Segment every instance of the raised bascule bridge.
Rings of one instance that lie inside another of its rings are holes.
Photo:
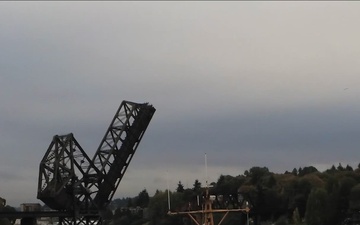
[[[118,109],[107,130],[92,160],[82,148],[72,133],[65,135],[55,135],[46,152],[40,164],[37,197],[53,210],[48,212],[15,212],[12,217],[23,218],[21,223],[24,225],[33,224],[37,217],[59,217],[59,225],[89,225],[96,224],[100,225],[103,222],[102,215],[111,201],[148,126],[155,112],[155,108],[147,103],[140,104],[128,101],[123,101]],[[10,217],[12,216],[3,214],[3,217]]]

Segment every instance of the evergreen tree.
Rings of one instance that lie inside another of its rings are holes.
[[[193,191],[198,194],[202,193],[201,192],[201,181],[200,183],[198,179],[196,179],[193,185]]]
[[[344,171],[345,170],[341,164],[340,162],[337,168],[338,171]]]
[[[182,183],[181,182],[180,180],[176,189],[177,192],[183,193],[184,191],[184,187]]]
[[[149,200],[149,195],[146,189],[145,189],[139,193],[136,199],[136,206],[138,206],[144,208],[148,206]]]
[[[347,165],[345,169],[347,171],[353,171],[353,168],[351,166]]]

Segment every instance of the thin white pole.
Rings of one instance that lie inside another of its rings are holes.
[[[249,213],[247,210],[247,225],[249,225]],[[246,201],[246,207],[247,209],[249,204],[248,201]]]
[[[170,196],[169,185],[169,181],[168,170],[167,173],[167,190],[168,194],[167,192],[168,196],[168,210],[171,211]]]
[[[207,162],[207,155],[205,152],[205,164],[206,178],[205,176],[206,182],[206,186],[208,189],[208,177]]]

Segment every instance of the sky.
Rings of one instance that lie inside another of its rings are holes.
[[[237,176],[254,166],[268,167],[270,171],[280,173],[301,167],[313,165],[321,171],[339,163],[355,167],[359,164],[360,128],[360,33],[358,26],[360,19],[360,2],[323,2],[296,1],[280,2],[243,1],[157,2],[81,2],[0,2],[0,196],[6,199],[8,204],[16,207],[25,202],[41,202],[36,199],[39,165],[54,135],[72,133],[87,153],[92,158],[121,101],[148,102],[156,108],[156,112],[115,194],[115,198],[135,196],[145,188],[152,197],[156,190],[175,189],[179,180],[190,189],[195,180],[215,182],[221,174]],[[205,167],[205,152],[207,156],[207,173]]]

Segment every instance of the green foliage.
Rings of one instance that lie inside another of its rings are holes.
[[[296,176],[298,175],[298,172],[296,168],[294,168],[291,173]]]
[[[344,171],[345,170],[341,164],[340,162],[337,168],[338,171]]]
[[[358,182],[354,179],[349,177],[341,177],[339,178],[340,188],[340,194],[344,197],[350,196],[349,195],[351,190],[357,183]]]
[[[179,218],[174,218],[170,217],[167,215],[168,209],[168,195],[167,191],[161,192],[163,191],[158,191],[150,200],[148,210],[149,210],[150,222],[150,224],[154,225],[163,224],[176,224],[178,219]],[[185,205],[184,197],[184,193],[178,193],[180,192],[171,193],[170,191],[171,207],[172,211],[186,210],[181,207]]]
[[[349,203],[349,207],[351,211],[360,211],[360,184],[357,184],[351,189],[349,199],[350,199]]]
[[[193,191],[198,194],[202,193],[201,192],[201,181],[200,183],[198,179],[196,179],[193,185]]]
[[[184,187],[182,183],[180,182],[182,181],[179,181],[176,191],[178,192],[182,192],[180,193],[184,192]]]
[[[255,225],[266,221],[273,224],[284,225],[288,224],[303,225],[304,218],[307,225],[340,225],[350,212],[360,211],[360,167],[354,170],[349,166],[343,167],[340,163],[337,167],[333,166],[324,172],[319,172],[313,165],[293,170],[284,174],[271,173],[267,167],[253,167],[238,176],[222,175],[210,187],[210,194],[217,196],[213,204],[213,208],[230,208],[245,207],[244,202],[249,202],[251,207],[250,216]],[[136,197],[119,200],[123,206],[125,200],[128,206],[135,206],[148,207],[149,225],[183,225],[185,217],[172,217],[168,215],[168,191],[157,190],[154,196],[150,197],[145,189]],[[200,209],[197,205],[197,195],[201,201],[204,191],[200,182],[196,179],[192,188],[185,189],[180,180],[174,193],[170,191],[172,211],[182,211]],[[117,211],[113,217],[114,224],[122,224],[139,225],[146,220],[134,217],[125,211]],[[246,216],[233,215],[223,221],[223,225],[237,224],[246,225]],[[189,219],[187,224],[192,224]]]
[[[186,210],[188,205],[186,200],[184,196],[184,193],[178,192],[176,192],[172,193],[171,191],[170,198],[171,202],[170,203],[172,212],[173,211],[182,211]]]
[[[183,200],[186,202],[191,202],[196,200],[196,197],[197,193],[196,193],[191,189],[185,189],[183,193]]]
[[[260,167],[256,166],[251,168],[250,169],[248,173],[247,172],[247,177],[250,177],[250,180],[252,184],[257,184],[263,176],[269,174],[269,169],[266,167]]]
[[[308,199],[306,207],[306,211],[305,218],[307,224],[310,225],[327,225],[328,220],[329,222],[328,215],[328,204],[327,206],[328,200],[328,194],[326,190],[322,188],[316,188],[311,191],[311,192]]]
[[[157,193],[150,199],[148,208],[150,216],[152,219],[157,218],[162,218],[167,214],[168,208],[167,192],[165,191],[160,191]]]
[[[135,199],[135,205],[140,207],[143,208],[147,207],[149,203],[150,198],[148,193],[146,189],[145,189],[141,191]]]
[[[16,211],[15,208],[12,207],[8,205],[6,205],[6,200],[4,199],[0,199],[2,200],[0,206],[0,211],[7,212],[12,212]],[[10,225],[14,224],[15,221],[12,219],[4,218],[0,218],[0,225]]]
[[[233,195],[234,197],[237,193],[239,188],[245,181],[245,177],[240,176],[236,177],[235,177],[228,175],[225,176],[221,174],[218,180],[213,189],[214,194],[229,195]]]
[[[347,165],[345,169],[347,171],[353,171],[353,168],[351,166]]]
[[[308,174],[318,172],[318,171],[315,167],[311,166],[307,166],[309,167],[305,167],[302,169],[300,170],[299,168],[299,172],[298,174],[299,176],[303,176]]]
[[[126,207],[130,204],[131,206],[132,199],[129,197],[125,198],[121,198],[121,199],[119,198],[115,199],[109,204],[109,208],[112,210],[116,210],[117,208]]]

